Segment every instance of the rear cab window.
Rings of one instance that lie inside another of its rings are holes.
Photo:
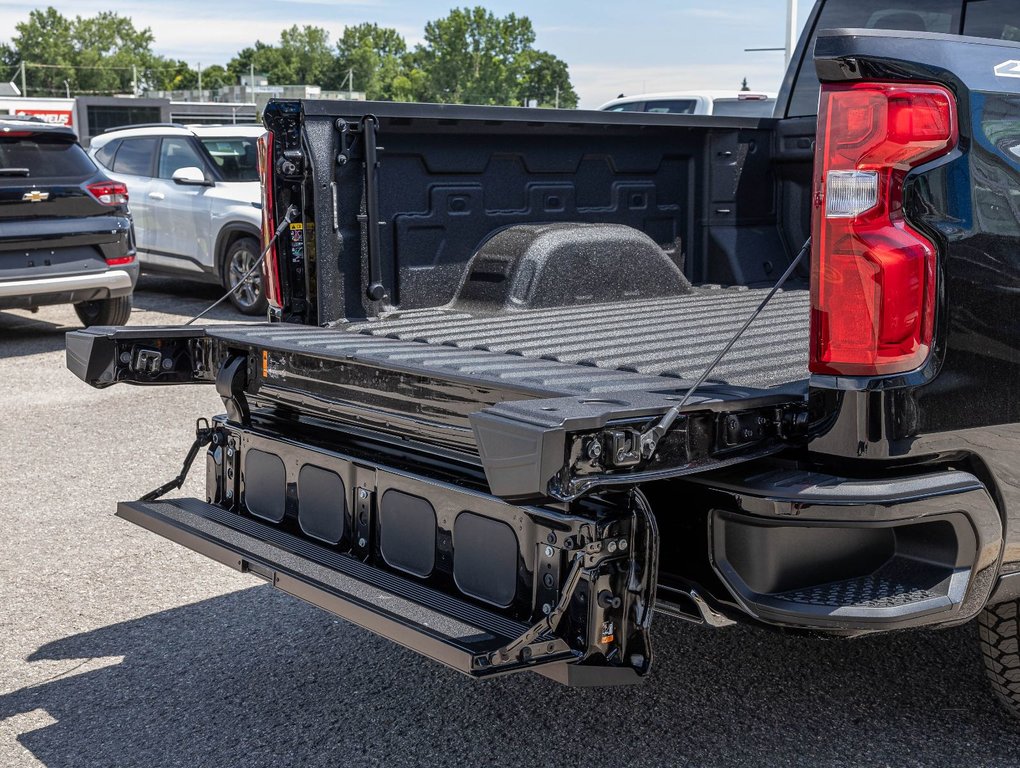
[[[1013,0],[904,0],[827,0],[818,17],[791,95],[787,116],[792,117],[817,115],[819,86],[812,60],[814,38],[820,30],[843,28],[864,28],[956,34],[1002,40],[1020,42],[1020,4]]]
[[[791,96],[787,112],[788,117],[816,115],[820,88],[813,62],[814,40],[820,30],[844,28],[857,28],[910,31],[936,33],[959,33],[964,5],[968,5],[968,16],[971,7],[988,4],[991,0],[974,0],[966,3],[962,0],[928,0],[912,2],[908,0],[828,0],[822,8],[812,32],[812,37],[806,49]],[[1015,3],[995,3],[1015,7]]]
[[[22,136],[8,134],[0,136],[0,183],[13,179],[84,179],[96,173],[97,168],[81,147],[68,136],[48,136],[43,133],[27,133]]]

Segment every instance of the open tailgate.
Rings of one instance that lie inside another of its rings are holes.
[[[712,383],[689,400],[680,419],[649,460],[636,449],[639,433],[683,397],[689,384],[683,380],[565,364],[556,361],[422,344],[337,330],[279,324],[260,325],[157,328],[92,328],[67,334],[67,367],[86,382],[99,388],[122,382],[143,385],[214,383],[235,421],[256,408],[284,409],[335,423],[366,437],[482,466],[492,494],[509,500],[574,499],[594,490],[701,472],[775,453],[802,433],[808,411],[802,384],[767,391]]]

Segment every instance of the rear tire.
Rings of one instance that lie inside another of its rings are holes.
[[[238,310],[247,315],[265,315],[268,308],[268,302],[265,296],[261,269],[256,269],[252,275],[242,281],[242,277],[253,268],[261,252],[258,241],[254,238],[245,236],[235,240],[226,251],[223,262],[223,280],[224,288],[229,291],[240,283],[240,287],[230,294],[230,300]]]
[[[132,299],[130,295],[105,299],[82,302],[73,305],[78,316],[85,327],[97,325],[102,326],[109,326],[126,325],[129,321],[132,309]]]
[[[981,650],[988,678],[996,695],[1014,716],[1020,717],[1020,633],[1020,601],[1016,600],[986,607],[978,617]]]

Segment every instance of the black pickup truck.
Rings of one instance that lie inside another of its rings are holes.
[[[658,612],[721,628],[734,622],[844,637],[977,620],[994,689],[1020,711],[1020,400],[1017,396],[1020,276],[1020,45],[1013,4],[996,0],[825,0],[814,8],[771,120],[373,103],[274,101],[266,109],[262,160],[270,322],[260,325],[89,329],[68,334],[67,366],[91,385],[215,385],[227,412],[201,424],[188,463],[206,444],[206,499],[161,499],[177,482],[118,508],[118,515],[477,678],[528,669],[572,685],[635,683],[651,669],[650,622]],[[740,330],[783,276],[788,280],[745,331]]]

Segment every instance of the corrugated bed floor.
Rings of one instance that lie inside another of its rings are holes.
[[[466,349],[484,350],[587,366],[690,379],[697,377],[765,296],[769,289],[696,287],[691,294],[663,299],[641,300],[620,304],[532,310],[497,316],[476,315],[449,307],[396,313],[383,319],[349,324],[346,329],[364,334]],[[779,292],[720,364],[709,380],[742,386],[766,388],[807,378],[809,291],[798,289]]]

